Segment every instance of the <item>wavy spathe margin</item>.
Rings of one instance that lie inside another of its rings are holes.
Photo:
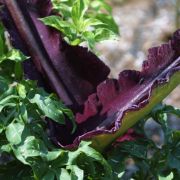
[[[24,47],[25,45],[29,56],[31,56],[34,64],[30,64],[31,67],[36,66],[36,69],[46,81],[66,104],[72,106],[75,113],[78,126],[77,131],[72,136],[71,131],[72,130],[68,123],[65,127],[49,121],[50,125],[51,139],[59,146],[67,148],[76,148],[81,140],[92,140],[94,147],[99,150],[103,150],[105,148],[140,119],[147,115],[156,104],[164,99],[180,82],[180,30],[177,31],[170,42],[159,47],[151,48],[148,55],[147,60],[143,63],[143,67],[141,72],[129,70],[124,71],[120,74],[118,79],[106,79],[110,69],[102,63],[96,56],[81,47],[72,47],[65,43],[59,33],[43,24],[37,19],[51,13],[51,6],[50,1],[38,0],[27,1],[17,0],[10,1],[4,0],[8,13],[5,13],[3,20],[12,37],[14,37],[13,41],[16,42],[18,37]],[[25,71],[31,79],[32,72],[25,68]],[[12,23],[7,24],[11,19]],[[83,111],[80,112],[82,106]],[[79,107],[74,109],[77,105]]]
[[[83,113],[76,113],[76,119],[79,129],[79,136],[69,145],[62,144],[59,132],[61,128],[55,126],[53,130],[54,134],[54,141],[61,146],[68,148],[74,148],[83,140],[92,140],[93,144],[96,149],[102,150],[115,140],[120,135],[121,135],[138,120],[139,120],[149,113],[154,106],[165,98],[180,82],[180,48],[178,48],[180,43],[180,29],[173,36],[172,41],[166,44],[156,47],[150,49],[148,55],[147,59],[143,64],[141,72],[129,70],[126,70],[120,73],[118,80],[112,79],[108,79],[97,86],[97,92],[91,95],[85,103]]]

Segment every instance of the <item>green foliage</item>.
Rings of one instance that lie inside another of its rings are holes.
[[[108,162],[112,167],[114,174],[114,179],[118,179],[120,176],[122,180],[129,179],[133,178],[138,180],[143,179],[160,179],[167,178],[175,180],[180,178],[180,159],[179,155],[180,149],[180,131],[171,129],[168,125],[167,120],[168,114],[173,114],[179,118],[180,118],[180,110],[176,109],[171,106],[158,105],[154,109],[148,118],[151,117],[158,122],[161,126],[163,130],[165,138],[165,141],[162,148],[156,146],[156,145],[152,140],[145,137],[138,138],[136,141],[126,141],[117,145],[116,148],[111,151],[108,155]],[[144,129],[143,129],[145,121],[143,119],[135,128],[136,132],[145,134]],[[126,163],[129,159],[133,161],[128,165],[128,167]],[[131,168],[131,173],[129,172]]]
[[[112,11],[110,6],[103,0],[62,0],[64,1],[58,0],[52,0],[54,10],[61,15],[53,15],[41,19],[45,24],[54,28],[60,31],[64,35],[64,39],[70,44],[74,46],[86,42],[90,50],[94,50],[95,43],[105,40],[110,39],[115,39],[119,33],[118,27],[115,22],[112,16]]]
[[[1,29],[0,39],[3,39],[1,43],[1,57],[4,57],[0,64],[1,69],[0,84],[0,179],[5,179],[30,180],[34,179],[39,180],[60,180],[64,179],[68,180],[99,179],[103,179],[106,177],[111,178],[111,169],[107,162],[102,155],[90,147],[91,142],[82,142],[77,150],[72,151],[68,151],[61,149],[59,149],[52,144],[47,135],[46,121],[45,118],[47,117],[60,124],[65,124],[65,116],[73,122],[73,132],[76,128],[72,112],[59,101],[55,95],[46,93],[43,89],[37,88],[36,82],[28,80],[24,80],[23,76],[17,78],[15,71],[22,70],[22,69],[15,70],[18,62],[23,62],[26,57],[20,52],[11,48],[10,50],[5,43],[4,29]],[[11,54],[10,56],[6,56],[6,54]],[[3,52],[2,49],[7,49]]]
[[[37,118],[37,116],[41,119],[41,117],[48,117],[57,122],[61,124],[65,124],[65,116],[69,116],[67,117],[72,120],[73,124],[74,123],[73,119],[73,115],[71,111],[68,109],[60,102],[57,99],[53,94],[51,95],[47,94],[44,90],[37,88],[35,83],[31,81],[27,80],[24,80],[20,82],[16,82],[12,83],[8,88],[9,83],[5,78],[4,80],[2,76],[1,79],[4,83],[7,82],[7,84],[2,84],[4,85],[0,88],[3,89],[4,87],[4,91],[0,93],[0,110],[1,116],[5,116],[11,112],[15,112],[13,114],[15,119],[19,119],[19,118],[23,121],[21,122],[26,122],[29,120],[28,113],[32,113],[32,109],[34,109],[33,115],[37,115],[34,117],[32,116],[31,118]],[[11,119],[7,119],[8,122]]]
[[[3,76],[0,76],[0,110],[1,116],[6,116],[9,112],[13,112],[14,118],[13,122],[19,119],[20,115],[22,122],[27,122],[29,117],[28,116],[29,111],[34,108],[36,116],[30,118],[37,118],[37,117],[41,119],[42,116],[50,118],[60,124],[65,124],[65,115],[71,120],[75,128],[73,113],[60,102],[54,94],[50,94],[46,93],[43,89],[37,87],[36,83],[32,81],[28,80],[24,80],[23,76],[21,76],[21,80],[19,74],[22,70],[21,64],[27,57],[23,55],[20,51],[7,46],[5,36],[5,31],[2,25],[0,23],[1,34],[0,38],[1,42],[0,41],[1,46],[0,63],[2,66],[0,73],[3,75],[6,74],[7,78]],[[10,61],[13,68],[7,71],[8,67],[8,64]],[[16,129],[14,125],[9,127],[11,132],[13,127]],[[9,120],[11,119],[7,119],[7,121]],[[18,124],[15,125],[19,126]]]
[[[0,63],[1,63],[6,60],[8,59],[9,60],[17,62],[21,62],[25,60],[26,59],[28,58],[25,56],[19,51],[15,49],[9,49],[12,47],[8,47],[7,42],[4,31],[4,28],[0,22]]]

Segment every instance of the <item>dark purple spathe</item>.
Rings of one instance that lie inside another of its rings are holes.
[[[28,7],[25,1],[17,1],[9,2],[5,0],[9,14],[3,20],[8,30],[13,37],[15,43],[18,39],[25,46],[28,54],[32,58],[31,67],[36,66],[36,70],[44,79],[45,84],[51,89],[56,92],[66,105],[70,106],[76,115],[76,121],[78,125],[77,131],[72,136],[71,131],[71,126],[67,120],[66,127],[50,121],[50,126],[51,137],[54,142],[62,147],[72,148],[77,146],[81,140],[90,139],[99,134],[104,134],[113,133],[119,130],[125,113],[138,110],[148,104],[151,96],[152,91],[155,87],[168,82],[171,75],[180,70],[180,30],[175,32],[171,41],[158,47],[151,48],[148,53],[147,59],[143,64],[141,72],[137,71],[127,70],[121,72],[118,79],[108,79],[109,68],[103,63],[92,53],[85,48],[79,47],[73,47],[64,42],[62,38],[58,32],[44,25],[38,18],[51,14],[51,8],[50,1],[44,1],[40,0],[32,1],[28,1]],[[31,79],[32,72],[27,69],[25,64],[25,72]],[[24,24],[16,18],[19,15],[24,20]],[[9,20],[13,21],[14,26],[7,23]],[[17,5],[20,11],[15,11]],[[28,32],[31,32],[31,37]]]

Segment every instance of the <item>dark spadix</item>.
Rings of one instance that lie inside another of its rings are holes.
[[[81,140],[91,140],[94,147],[99,150],[102,150],[124,133],[139,120],[149,113],[154,106],[165,98],[180,82],[180,30],[177,30],[174,34],[171,41],[158,47],[149,49],[147,60],[143,64],[141,72],[130,70],[126,70],[120,73],[118,79],[108,79],[109,68],[100,60],[93,53],[89,52],[86,48],[70,46],[64,41],[59,32],[44,25],[38,18],[47,16],[53,13],[50,0],[5,0],[1,2],[4,6],[1,16],[3,22],[10,34],[12,42],[15,47],[20,49],[27,55],[31,56],[31,60],[24,63],[24,71],[27,78],[38,80],[40,85],[45,87],[48,90],[56,93],[65,104],[72,109],[76,116],[76,120],[78,127],[76,131],[72,136],[71,132],[72,128],[68,121],[66,126],[59,125],[50,121],[49,126],[51,134],[51,138],[58,146],[69,148],[76,148]]]

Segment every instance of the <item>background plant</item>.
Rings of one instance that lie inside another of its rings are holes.
[[[60,16],[53,15],[41,19],[45,24],[54,28],[58,30],[63,34],[64,38],[69,44],[73,45],[78,45],[86,42],[89,49],[93,50],[96,43],[104,40],[111,39],[115,39],[119,33],[119,30],[112,16],[112,9],[105,0],[74,0],[76,1],[69,0],[65,0],[61,1],[57,0],[52,0],[53,8],[56,13],[60,14]]]
[[[108,156],[108,161],[111,165],[114,173],[114,178],[126,179],[131,179],[131,178],[139,180],[142,179],[163,179],[163,177],[166,179],[175,179],[173,180],[179,179],[180,175],[179,166],[180,168],[180,160],[179,156],[180,148],[180,131],[175,128],[171,128],[168,123],[170,118],[173,116],[179,119],[180,117],[180,110],[176,109],[171,106],[164,105],[160,104],[155,107],[149,116],[148,116],[134,127],[135,132],[142,135],[134,141],[127,141],[120,143],[116,144],[116,147],[110,150]],[[163,134],[164,140],[160,143],[162,141],[161,137],[155,138],[148,138],[147,133],[144,128],[144,125],[149,118],[153,118],[161,127]],[[159,143],[161,144],[159,147]]]

